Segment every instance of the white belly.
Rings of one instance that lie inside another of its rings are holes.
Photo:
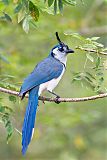
[[[63,75],[65,70],[65,69],[63,66],[63,70],[61,74],[57,79],[53,79],[40,85],[38,94],[40,97],[41,94],[44,90],[48,90],[52,92],[55,87],[56,87]]]

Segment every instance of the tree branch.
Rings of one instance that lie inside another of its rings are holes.
[[[107,55],[107,53],[102,51],[99,51],[92,49],[85,48],[87,49],[80,47],[76,47],[76,49],[81,49],[79,50],[90,52],[97,53],[103,55]]]
[[[86,27],[81,27],[83,28],[79,30],[79,33],[83,35],[106,35],[107,33],[107,25],[103,26],[93,27],[92,28]]]
[[[107,97],[107,93],[103,93],[103,94],[96,95],[87,97],[77,98],[59,98],[58,101],[61,102],[80,102],[85,101],[94,100],[102,98]],[[11,90],[0,87],[0,92],[2,92],[17,96],[19,96],[19,92],[18,92]],[[52,98],[42,97],[40,95],[39,100],[53,102],[57,101],[56,100],[56,98]],[[28,98],[28,95],[24,96],[27,98]]]

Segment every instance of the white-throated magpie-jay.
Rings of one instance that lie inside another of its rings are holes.
[[[38,104],[38,98],[44,90],[47,90],[58,98],[60,97],[55,93],[54,94],[53,90],[57,85],[62,77],[66,68],[67,56],[69,53],[73,53],[75,52],[71,49],[69,49],[69,47],[61,41],[59,37],[57,31],[56,33],[56,37],[59,43],[58,45],[57,45],[53,48],[52,49],[48,57],[46,58],[38,64],[36,66],[33,71],[24,81],[21,87],[20,91],[19,96],[23,97],[21,98],[23,99],[26,93],[29,92],[29,97],[23,124],[22,131],[22,152],[23,156],[25,154],[29,144],[33,135],[35,122],[36,113]],[[56,102],[58,103],[58,99]]]

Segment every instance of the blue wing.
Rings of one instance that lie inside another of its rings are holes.
[[[20,94],[18,95],[22,96],[31,89],[34,88],[34,87],[46,82],[54,78],[58,78],[62,72],[63,68],[63,64],[59,62],[59,61],[52,57],[48,57],[42,61],[36,66],[31,74],[25,79],[23,84],[22,85],[20,92]]]

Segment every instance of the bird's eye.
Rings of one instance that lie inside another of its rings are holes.
[[[62,52],[63,51],[64,51],[63,47],[61,47],[57,49]]]

